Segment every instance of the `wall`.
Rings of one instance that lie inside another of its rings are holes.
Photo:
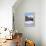
[[[42,40],[41,38],[42,42],[42,46],[46,46],[46,0],[41,0],[41,36]]]
[[[36,44],[36,46],[41,46],[41,0],[24,0],[20,5],[20,2],[18,6],[17,2],[13,7],[14,18],[15,22],[14,21],[15,27],[18,31],[18,32],[22,32],[23,33],[25,38],[34,40]],[[26,12],[34,12],[35,14],[35,26],[33,27],[25,27],[24,24],[25,20],[25,16],[24,16]]]

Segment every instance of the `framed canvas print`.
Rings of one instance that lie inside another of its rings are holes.
[[[34,13],[30,13],[32,12],[28,13],[25,13],[25,26],[27,27],[31,27],[35,25],[35,18]]]

